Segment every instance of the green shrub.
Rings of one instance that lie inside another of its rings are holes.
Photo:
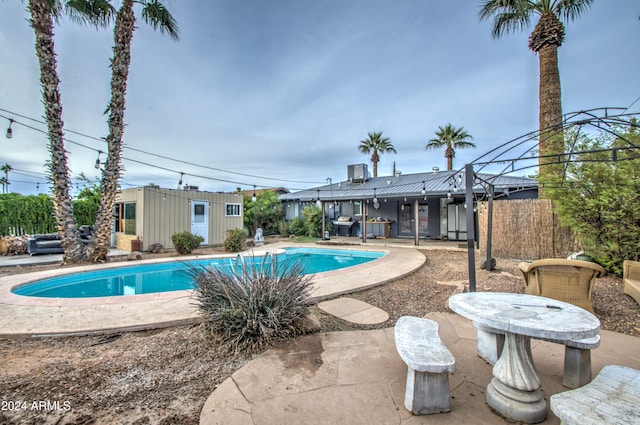
[[[275,342],[309,332],[313,328],[309,319],[311,296],[311,275],[303,276],[301,264],[273,259],[256,263],[256,257],[241,270],[233,266],[222,268],[195,266],[188,270],[195,283],[195,301],[202,315],[206,332],[212,336],[217,347],[224,353],[257,352]]]
[[[259,227],[263,229],[264,235],[274,235],[278,230],[278,225],[285,218],[284,210],[280,201],[279,196],[276,192],[268,191],[263,191],[257,195],[255,202],[248,195],[244,199],[244,212],[243,217],[244,223],[244,227],[254,233],[256,228]]]
[[[246,240],[249,236],[247,231],[244,229],[231,229],[226,232],[227,237],[224,242],[224,246],[226,251],[231,252],[239,252],[244,250],[246,246]]]
[[[304,222],[304,226],[306,231],[305,233],[307,236],[317,238],[322,237],[322,215],[323,213],[321,208],[316,206],[307,206],[302,212]],[[325,222],[325,225],[328,226],[328,222]]]
[[[53,213],[53,204],[50,197],[44,194],[26,196],[15,193],[0,194],[0,235],[22,234],[51,233],[56,232],[55,220]]]
[[[203,236],[195,235],[187,231],[178,233],[172,235],[172,242],[176,250],[180,254],[188,254],[192,252],[192,250],[200,246],[200,245],[204,240]]]
[[[291,234],[289,224],[285,221],[284,220],[278,223],[278,229],[280,236],[284,237],[288,237]]]
[[[304,222],[301,218],[297,217],[296,216],[289,224],[289,235],[302,236],[306,235],[306,230]]]
[[[579,151],[587,151],[592,153],[582,155],[567,166],[567,182],[557,184],[547,191],[562,224],[569,226],[576,234],[584,249],[588,253],[609,272],[622,276],[624,259],[640,260],[640,207],[640,159],[640,149],[626,149],[617,151],[617,161],[611,161],[611,153],[605,150],[611,148],[628,148],[629,144],[640,145],[640,133],[634,129],[616,129],[624,136],[625,140],[612,137],[590,138],[585,135],[576,138],[574,150]]]

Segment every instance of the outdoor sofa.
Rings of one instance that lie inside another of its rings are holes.
[[[32,236],[27,239],[27,251],[30,255],[43,254],[52,254],[63,253],[63,251],[60,238],[57,233],[49,233],[45,234],[37,234]],[[91,226],[80,226],[80,232],[83,243],[87,245],[90,240],[91,236]]]
[[[625,260],[623,264],[623,292],[629,295],[634,298],[637,303],[640,304],[640,262],[628,260]]]

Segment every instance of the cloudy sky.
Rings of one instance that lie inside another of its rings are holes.
[[[440,125],[463,126],[473,137],[478,148],[458,151],[453,166],[460,167],[501,144],[538,128],[538,58],[526,47],[530,30],[492,40],[490,22],[478,22],[479,0],[210,0],[183,0],[166,2],[179,25],[181,38],[176,42],[140,22],[133,38],[132,59],[127,96],[123,188],[151,183],[174,189],[184,172],[183,182],[210,191],[272,186],[301,189],[346,179],[347,164],[369,162],[369,157],[358,152],[358,143],[373,131],[382,131],[395,147],[398,154],[382,154],[378,175],[389,175],[395,167],[406,174],[447,168],[443,152],[424,149]],[[564,112],[601,107],[630,107],[631,113],[640,111],[640,53],[640,2],[636,0],[596,0],[588,14],[566,25],[567,36],[559,54]],[[13,139],[0,138],[0,165],[8,163],[16,170],[9,174],[10,190],[26,194],[48,191],[44,166],[48,153],[42,107],[33,31],[29,26],[26,1],[0,0],[0,125],[3,133],[13,117]],[[81,173],[96,179],[99,173],[94,167],[99,150],[107,150],[100,138],[107,135],[105,108],[109,100],[111,31],[82,27],[64,18],[54,29],[70,166],[73,180]]]

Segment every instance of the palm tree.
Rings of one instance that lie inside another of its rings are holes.
[[[538,16],[538,22],[529,37],[529,48],[539,56],[539,156],[564,153],[564,141],[561,131],[558,127],[562,120],[561,89],[558,65],[557,49],[561,46],[565,36],[565,29],[561,20],[568,21],[574,20],[587,11],[594,0],[488,0],[483,3],[479,16],[481,21],[493,17],[493,25],[492,36],[497,39],[505,33],[519,31],[529,27],[532,17]],[[561,165],[543,174],[548,175],[563,171]],[[538,164],[542,164],[546,161],[541,157]],[[543,176],[542,168],[539,175]]]
[[[8,189],[8,182],[6,178],[7,177],[0,177],[0,185],[2,185],[3,193],[7,193]]]
[[[424,149],[439,149],[445,146],[445,158],[447,158],[447,170],[452,170],[453,159],[455,156],[455,150],[465,148],[476,148],[475,144],[471,142],[472,136],[468,134],[463,127],[456,128],[449,122],[445,127],[439,126],[439,130],[435,132],[436,138],[429,140]]]
[[[389,138],[382,138],[382,132],[374,132],[372,133],[368,133],[368,138],[361,141],[358,148],[361,153],[368,154],[372,152],[371,161],[373,165],[373,177],[377,177],[377,165],[380,160],[379,153],[390,152],[397,153],[395,149],[391,143]]]
[[[102,182],[101,187],[102,193],[94,227],[94,238],[95,244],[90,258],[95,262],[107,261],[117,191],[122,170],[121,161],[124,126],[125,99],[131,56],[131,42],[136,23],[133,7],[134,3],[142,4],[142,19],[154,29],[159,29],[161,33],[167,32],[174,40],[179,40],[178,29],[175,20],[162,3],[157,0],[123,0],[116,16],[114,31],[114,53],[111,63],[111,97],[107,110],[109,114],[108,122],[109,132],[107,139],[108,149],[106,163],[102,173]]]
[[[71,182],[68,170],[68,161],[64,145],[62,107],[59,86],[60,82],[57,71],[57,63],[53,38],[53,21],[58,19],[64,9],[73,19],[99,25],[106,23],[106,13],[110,10],[106,2],[99,0],[76,0],[68,1],[63,8],[59,0],[29,0],[30,24],[34,31],[36,40],[35,47],[40,69],[40,80],[48,130],[50,158],[47,162],[52,186],[52,195],[56,225],[64,252],[63,262],[78,263],[87,260],[87,254],[73,215],[70,191]]]
[[[8,193],[9,181],[8,177],[8,173],[13,170],[13,168],[10,164],[6,163],[4,165],[0,166],[0,172],[4,172],[5,176],[3,179],[2,183],[3,187],[3,193]]]

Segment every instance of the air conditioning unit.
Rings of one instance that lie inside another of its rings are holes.
[[[199,189],[199,187],[198,186],[188,185],[184,185],[183,188],[183,190],[188,191],[198,191]]]
[[[368,173],[367,164],[362,163],[360,164],[354,164],[348,165],[348,180],[352,182],[362,182],[366,181],[368,177]]]

